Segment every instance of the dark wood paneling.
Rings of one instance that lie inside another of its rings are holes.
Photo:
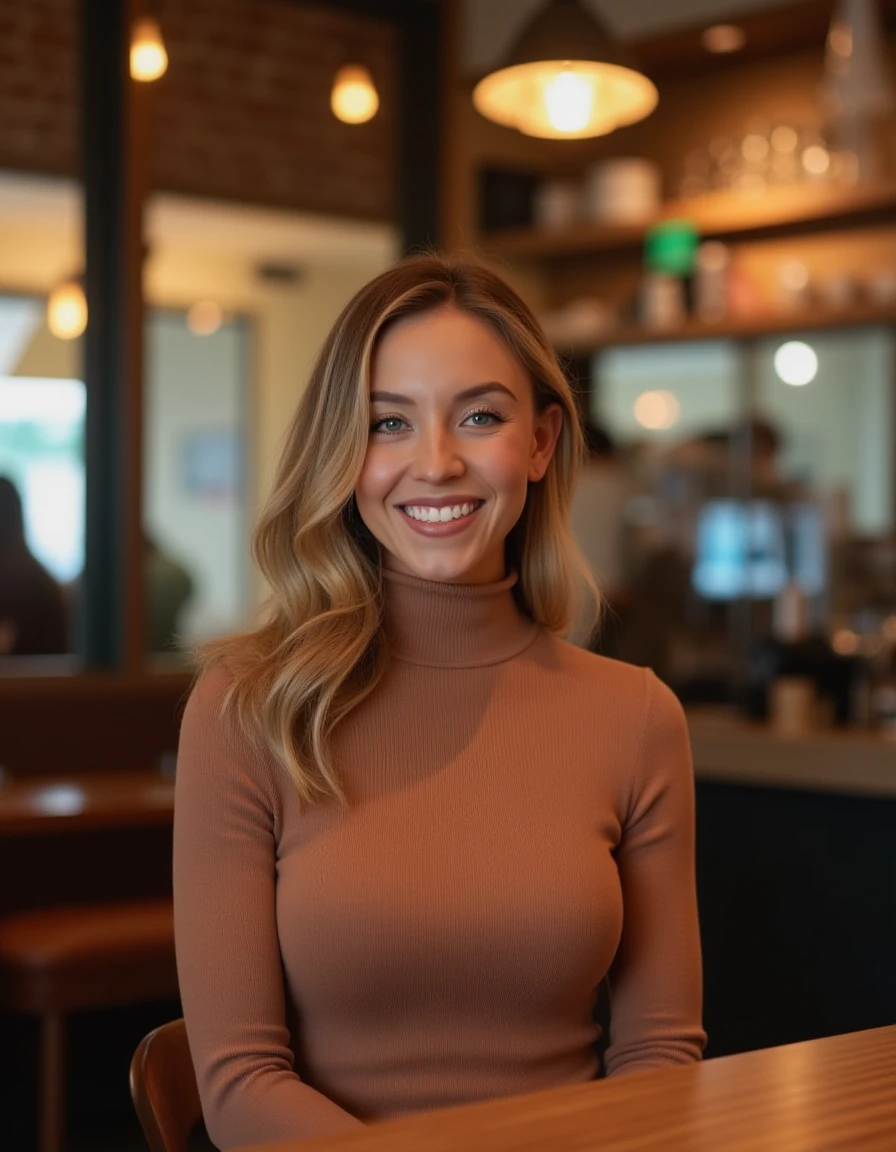
[[[707,1056],[716,1056],[890,1024],[896,1020],[896,801],[767,789],[701,782],[697,786],[698,836],[697,868],[705,978],[705,1022],[709,1038]]]
[[[186,674],[135,679],[89,676],[0,683],[0,767],[12,774],[64,775],[77,772],[157,767],[161,756],[176,751],[180,719],[191,679]]]

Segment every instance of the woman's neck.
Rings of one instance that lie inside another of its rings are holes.
[[[451,668],[473,667],[502,663],[523,651],[534,639],[539,627],[521,611],[513,595],[518,576],[513,572],[498,583],[469,585],[439,583],[384,569],[383,578],[386,611],[385,626],[390,653],[399,659],[422,665]]]

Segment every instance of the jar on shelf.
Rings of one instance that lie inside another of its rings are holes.
[[[590,219],[607,223],[638,224],[648,222],[656,217],[661,204],[661,177],[658,165],[648,159],[632,157],[606,160],[592,166],[586,174],[583,203],[584,214]]]

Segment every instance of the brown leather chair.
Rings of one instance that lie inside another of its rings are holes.
[[[0,920],[0,1010],[37,1016],[40,1020],[40,1152],[63,1152],[66,1102],[65,1053],[65,1016],[72,1011],[174,998],[178,991],[174,949],[173,911],[171,899],[39,909],[16,914]]]
[[[179,1019],[156,1029],[145,1037],[136,1050],[130,1066],[130,1089],[135,1108],[151,1152],[188,1152],[190,1133],[202,1119],[202,1110],[184,1022]]]

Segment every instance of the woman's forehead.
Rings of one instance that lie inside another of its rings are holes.
[[[374,354],[370,382],[371,392],[382,390],[397,382],[428,392],[438,389],[464,388],[496,380],[514,393],[529,386],[528,374],[513,352],[489,324],[456,308],[446,307],[433,311],[401,318],[384,334]]]

